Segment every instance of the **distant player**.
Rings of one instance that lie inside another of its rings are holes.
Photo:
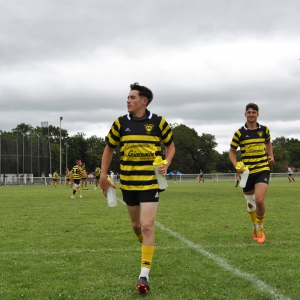
[[[177,170],[175,170],[173,171],[174,179],[174,183],[178,182],[177,181]]]
[[[295,179],[293,177],[293,172],[290,166],[288,166],[287,172],[288,176],[287,177],[289,181],[289,183],[291,183],[291,179],[292,179],[294,183],[295,181]]]
[[[113,171],[110,171],[110,177],[112,181],[113,183],[114,181],[114,179],[115,175]]]
[[[204,184],[204,174],[202,170],[200,169],[198,177],[199,177],[198,182],[200,183],[202,180]]]
[[[78,190],[81,199],[82,198],[84,197],[81,195],[80,184],[82,170],[81,165],[81,161],[77,159],[76,164],[72,169],[72,174],[71,178],[73,181],[73,193],[71,197],[73,199],[75,199],[75,195]]]
[[[120,175],[117,171],[116,176],[116,182],[118,183],[120,180]]]
[[[52,180],[53,178],[53,183],[55,187],[57,186],[57,182],[59,178],[58,171],[57,170],[53,173]]]
[[[70,188],[71,184],[71,173],[67,167],[65,172],[66,182],[66,187],[69,188]]]
[[[82,163],[82,164],[81,168],[82,166],[81,181],[81,188],[84,190],[88,190],[87,183],[87,176],[88,176],[87,174],[86,167],[85,163]]]
[[[239,183],[241,179],[241,175],[238,173],[236,173],[236,183],[235,187],[238,187]]]
[[[100,188],[100,175],[101,169],[98,167],[96,167],[94,172],[95,174],[95,188],[93,189],[98,189],[98,184]]]

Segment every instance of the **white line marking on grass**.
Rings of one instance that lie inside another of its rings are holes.
[[[292,300],[292,299],[284,296],[278,293],[277,294],[275,289],[257,278],[255,275],[249,274],[238,269],[230,265],[226,260],[215,255],[207,251],[199,245],[196,244],[188,240],[181,235],[162,225],[162,224],[157,221],[155,221],[156,226],[162,230],[167,231],[171,235],[175,237],[185,244],[194,249],[198,252],[207,257],[211,259],[221,267],[226,270],[248,281],[266,293],[270,294],[274,300]],[[119,198],[116,198],[121,202],[125,205],[123,200]]]
[[[226,260],[215,255],[207,251],[200,246],[186,239],[186,238],[179,234],[164,226],[160,223],[156,221],[155,223],[157,227],[158,227],[162,230],[167,231],[171,235],[175,237],[198,252],[207,257],[211,259],[221,267],[226,270],[252,283],[256,287],[269,294],[274,298],[272,299],[281,300],[291,300],[291,298],[288,298],[276,292],[276,289],[273,288],[257,278],[255,275],[249,274],[238,269],[230,265]]]
[[[69,255],[73,254],[92,253],[116,252],[120,253],[121,252],[139,252],[141,251],[140,247],[138,248],[132,248],[114,249],[110,248],[96,249],[79,249],[75,250],[75,249],[56,251],[50,252],[52,251],[34,251],[36,250],[28,251],[8,251],[0,252],[0,256],[19,255],[63,255],[67,254]],[[190,249],[190,247],[188,246],[181,246],[177,247],[156,247],[156,249],[161,250],[177,250]]]

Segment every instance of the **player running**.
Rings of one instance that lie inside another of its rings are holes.
[[[75,199],[75,195],[78,190],[81,199],[82,198],[84,197],[81,194],[80,186],[81,174],[82,174],[81,161],[77,159],[76,164],[72,169],[72,173],[71,178],[73,181],[73,193],[71,197],[73,199]]]
[[[86,167],[85,163],[82,163],[82,164],[81,168],[82,166],[81,181],[81,188],[84,190],[88,190],[87,183],[87,174]]]
[[[236,131],[230,144],[229,157],[234,167],[237,167],[236,149],[240,146],[242,163],[247,166],[250,174],[247,181],[245,188],[243,188],[247,204],[247,208],[253,227],[253,239],[260,243],[265,243],[266,238],[263,226],[265,215],[265,207],[264,200],[268,187],[270,172],[270,168],[269,164],[273,164],[274,162],[273,150],[269,128],[258,123],[259,109],[257,105],[253,103],[249,103],[246,107],[245,118],[246,116],[246,124]],[[237,169],[237,173],[242,173],[242,169]]]

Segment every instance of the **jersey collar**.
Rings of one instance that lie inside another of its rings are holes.
[[[245,123],[244,128],[245,130],[249,130],[247,126],[247,123]],[[261,127],[261,126],[257,121],[257,129],[260,129]]]
[[[151,112],[146,109],[146,115],[148,119],[151,119],[152,117],[152,112]],[[135,119],[136,120],[140,120],[138,119],[133,117],[132,114],[128,113],[127,112],[127,116],[128,120]],[[139,119],[144,119],[144,117],[143,117]]]

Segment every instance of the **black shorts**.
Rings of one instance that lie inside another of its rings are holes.
[[[57,180],[58,179],[54,179],[52,180],[56,182]]]
[[[79,185],[80,183],[80,179],[75,179],[73,180],[74,184],[75,184]]]
[[[159,200],[159,191],[158,189],[141,191],[130,191],[121,189],[123,196],[123,201],[129,206],[133,206],[140,205],[140,203],[149,202],[156,202],[156,204]]]
[[[243,189],[244,192],[248,192],[254,189],[255,188],[255,184],[260,183],[264,183],[269,184],[270,171],[263,171],[263,172],[253,173],[255,174],[250,174],[247,181],[246,187],[244,188]]]
[[[96,180],[99,180],[100,179],[100,175],[98,176],[96,176]]]

